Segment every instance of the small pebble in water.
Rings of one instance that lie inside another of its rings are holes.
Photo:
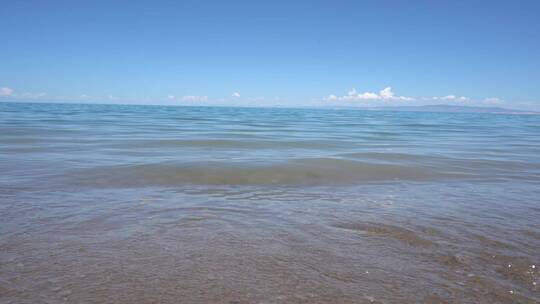
[[[375,302],[375,298],[371,296],[366,296],[365,298],[371,303]]]
[[[511,268],[513,266],[510,264],[508,264],[508,268]]]
[[[531,268],[535,269],[536,267],[536,265],[532,265]]]
[[[514,291],[512,290],[509,291],[510,294],[514,294]]]

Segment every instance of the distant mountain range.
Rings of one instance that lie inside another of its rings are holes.
[[[498,107],[485,107],[465,106],[449,105],[442,104],[438,105],[410,106],[390,106],[370,107],[365,109],[377,111],[395,111],[418,112],[440,112],[463,113],[482,113],[505,114],[521,114],[540,115],[540,112],[519,110],[502,108]]]

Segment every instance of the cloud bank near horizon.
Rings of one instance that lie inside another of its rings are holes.
[[[54,96],[44,93],[21,92],[9,87],[0,87],[0,100],[29,101],[89,102],[148,104],[193,105],[271,106],[373,106],[396,105],[425,105],[442,103],[456,105],[485,106],[505,105],[510,106],[505,100],[497,97],[489,97],[481,99],[477,99],[461,95],[454,94],[426,97],[418,97],[398,95],[393,90],[389,85],[377,92],[369,91],[360,92],[353,88],[344,95],[339,96],[334,94],[301,103],[290,100],[290,103],[284,102],[288,99],[276,97],[271,98],[242,96],[239,92],[235,91],[227,97],[210,97],[206,95],[167,95],[163,98],[124,98],[111,95],[101,96],[95,96],[84,94],[76,96]],[[512,103],[511,106],[530,106],[534,103],[524,103],[520,104]]]
[[[401,96],[395,95],[391,87],[387,87],[376,93],[372,92],[368,92],[358,93],[354,87],[347,93],[347,95],[342,96],[330,95],[325,99],[333,101],[358,101],[371,100],[394,101],[411,101],[415,99],[411,97]]]
[[[421,97],[399,96],[394,93],[391,87],[386,87],[377,93],[368,91],[360,93],[354,88],[353,88],[345,95],[340,96],[330,95],[324,98],[326,101],[335,102],[347,102],[348,105],[386,105],[390,104],[395,105],[423,105],[427,103],[446,103],[456,105],[469,105],[473,106],[478,105],[500,105],[506,103],[503,99],[495,97],[491,97],[480,99],[474,99],[469,97],[456,95],[435,96],[427,97]]]

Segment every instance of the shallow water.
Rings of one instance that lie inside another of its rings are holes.
[[[0,104],[0,303],[536,303],[540,302],[540,116],[476,114],[373,112],[357,110],[272,109],[36,104]]]

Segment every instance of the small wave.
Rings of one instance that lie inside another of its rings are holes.
[[[415,247],[422,247],[435,246],[436,243],[422,237],[416,232],[399,226],[377,223],[371,223],[347,223],[334,225],[335,227],[358,232],[358,233],[369,236],[386,237],[394,239]]]
[[[346,153],[339,155],[345,158],[355,159],[362,160],[387,161],[394,161],[392,162],[401,161],[420,161],[424,162],[427,160],[440,160],[441,157],[425,155],[417,154],[398,153],[384,152],[353,152],[351,153]]]
[[[440,172],[420,167],[389,164],[368,163],[344,159],[321,158],[295,159],[283,162],[263,163],[206,162],[188,163],[166,163],[101,167],[73,172],[67,177],[71,180],[86,185],[127,187],[154,186],[172,186],[188,184],[245,185],[316,185],[349,184],[384,181],[398,180],[419,181],[455,178],[467,176],[463,174]]]
[[[288,141],[266,140],[256,139],[258,140],[232,139],[162,139],[160,140],[148,140],[128,141],[125,143],[119,144],[115,144],[115,147],[124,148],[150,149],[155,148],[204,148],[227,149],[268,149],[287,148],[310,149],[322,149],[326,148],[339,147],[343,145],[343,143],[329,140],[304,140]]]

